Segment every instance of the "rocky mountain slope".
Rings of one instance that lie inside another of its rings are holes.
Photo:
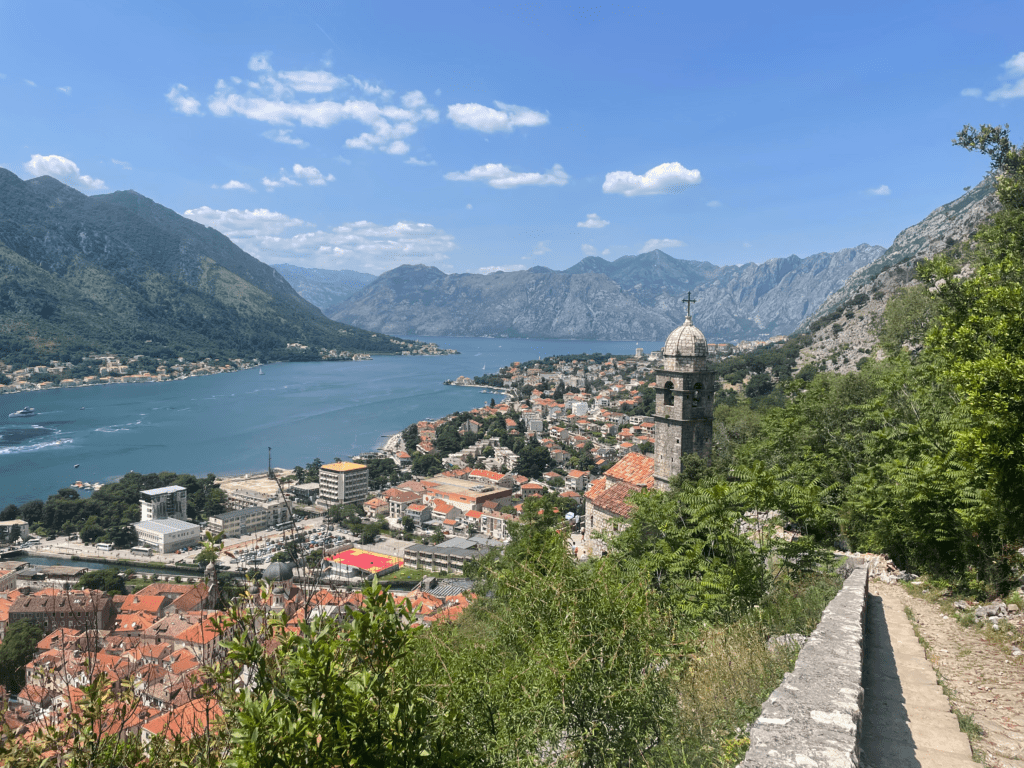
[[[341,310],[343,302],[376,279],[375,275],[349,270],[333,270],[301,267],[289,264],[275,264],[274,269],[285,278],[298,294],[315,306],[328,316]]]
[[[922,260],[930,258],[959,243],[966,242],[998,207],[992,178],[986,178],[959,198],[934,210],[920,222],[902,231],[880,257],[865,267],[854,272],[840,289],[825,298],[820,309],[802,322],[799,331],[811,332],[811,341],[801,352],[798,365],[815,363],[827,370],[846,372],[854,369],[863,357],[880,354],[875,327],[890,298],[900,289],[916,283],[916,264]]]
[[[315,357],[321,350],[356,351],[399,351],[407,347],[395,340],[331,321],[305,300],[271,267],[246,254],[221,233],[187,219],[131,190],[89,197],[47,176],[26,181],[0,168],[0,360],[69,358],[98,353],[197,356],[256,357],[273,360],[296,356],[295,343],[308,347],[307,356]]]
[[[721,267],[708,263],[676,259],[659,250],[611,261],[592,256],[561,272],[539,267],[520,272],[446,275],[435,268],[407,264],[386,273],[352,297],[331,317],[386,333],[436,335],[481,335],[552,338],[653,339],[662,338],[685,319],[685,306],[679,300],[691,290],[699,301],[694,310],[696,321],[711,341],[789,334],[828,295],[841,286],[851,273],[875,260],[884,250],[878,246],[863,245],[838,252],[770,260],[762,264]]]

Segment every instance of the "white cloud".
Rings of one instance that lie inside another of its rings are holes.
[[[357,78],[353,77],[351,82],[369,95],[378,95],[386,99],[390,98],[394,92],[361,80]]]
[[[472,210],[473,207],[471,203],[467,203],[466,205],[466,209],[468,210]]]
[[[348,147],[400,155],[408,153],[410,148],[405,139],[416,133],[420,122],[437,122],[440,117],[438,111],[430,106],[420,91],[411,91],[402,96],[402,107],[387,103],[393,92],[354,77],[340,77],[326,70],[301,70],[276,72],[270,64],[268,53],[253,55],[248,68],[258,74],[255,80],[243,81],[237,78],[220,79],[207,103],[210,111],[219,118],[236,115],[277,126],[291,126],[297,123],[307,127],[328,128],[348,119],[367,125],[370,130],[345,141]],[[320,94],[347,87],[357,87],[370,97],[343,100],[309,98],[304,94]],[[276,141],[303,146],[286,129],[264,135]]]
[[[292,170],[294,175],[299,179],[305,180],[307,184],[313,186],[322,186],[331,181],[335,180],[334,174],[329,174],[325,177],[317,168],[311,166],[305,167],[299,164],[295,164]]]
[[[427,102],[425,97],[421,91],[416,90],[407,93],[403,95],[401,100],[404,107],[408,109],[415,109],[426,105]]]
[[[643,253],[647,253],[659,249],[683,247],[684,243],[677,239],[650,239],[642,246],[641,251]]]
[[[300,186],[299,182],[289,177],[285,174],[283,169],[281,169],[281,175],[278,180],[273,180],[266,176],[262,178],[262,183],[268,191],[272,191],[272,190],[282,186]]]
[[[454,237],[430,224],[400,221],[392,225],[380,225],[366,221],[345,223],[324,231],[305,221],[265,209],[221,211],[205,206],[184,212],[186,217],[219,230],[247,252],[269,264],[286,262],[308,267],[356,269],[376,274],[406,263],[423,263],[445,266],[448,261],[447,253],[455,247]]]
[[[81,173],[77,164],[67,158],[57,155],[51,155],[45,156],[33,153],[30,160],[24,164],[25,170],[33,177],[48,175],[71,185],[91,190],[102,190],[107,188],[103,181]]]
[[[71,86],[62,86],[57,88],[57,90],[67,95],[71,94],[72,90]]]
[[[447,116],[456,126],[491,133],[498,131],[510,132],[516,127],[536,127],[548,123],[549,119],[547,115],[524,107],[495,101],[496,109],[475,103],[449,105]]]
[[[683,187],[701,183],[701,175],[699,170],[689,170],[676,161],[656,166],[643,175],[637,175],[627,171],[615,171],[607,174],[602,188],[605,193],[629,196],[664,194],[681,191]]]
[[[291,129],[280,129],[276,130],[270,130],[263,133],[263,136],[275,142],[296,146],[302,148],[308,147],[309,143],[301,139],[291,136]]]
[[[256,54],[251,57],[248,66],[251,71],[259,72],[260,71],[271,71],[272,69],[269,60],[270,52],[266,52],[264,53]]]
[[[592,213],[586,215],[586,220],[577,223],[577,227],[598,229],[607,226],[610,222],[606,220],[601,220],[597,213]]]
[[[479,267],[477,271],[481,274],[487,275],[496,272],[513,272],[525,270],[527,267],[521,264],[511,264],[513,265]]]
[[[721,207],[721,202],[717,200],[712,200],[707,203],[707,207],[718,208],[716,207]]]
[[[597,253],[597,249],[593,246],[589,244],[582,244],[581,249],[583,253],[589,256],[595,256]]]
[[[870,194],[875,195],[883,196],[890,195],[890,188],[886,185],[883,184],[876,188],[867,190]]]
[[[410,157],[404,161],[405,163],[414,165],[419,166],[429,166],[436,165],[436,161],[426,161],[420,160],[414,157]]]
[[[184,84],[179,84],[172,87],[165,96],[172,106],[174,110],[187,115],[195,115],[200,114],[200,102],[196,99],[187,95],[188,89]]]
[[[546,253],[550,252],[551,249],[547,242],[548,241],[540,241],[535,247],[531,254],[531,255],[536,256],[544,255]]]
[[[311,186],[323,186],[327,183],[335,180],[333,174],[324,175],[320,170],[312,166],[306,167],[296,163],[292,168],[292,177],[284,169],[280,169],[278,179],[274,180],[268,177],[262,178],[262,183],[268,191],[284,186],[300,186],[302,181]]]
[[[503,164],[489,163],[484,165],[476,166],[465,172],[451,172],[444,175],[446,179],[456,181],[485,181],[495,189],[508,189],[528,185],[537,185],[542,186],[551,185],[564,186],[570,178],[564,171],[560,165],[556,164],[547,173],[520,173],[514,172]]]
[[[610,253],[610,249],[607,248],[603,250],[602,253],[603,256],[611,254]]]
[[[341,87],[349,85],[345,79],[325,70],[315,71],[290,71],[277,73],[277,77],[293,90],[308,93],[327,93]]]
[[[252,187],[248,184],[235,180],[231,180],[223,185],[213,185],[213,188],[218,189],[233,190],[237,189],[252,190]]]
[[[992,101],[1017,98],[1024,98],[1024,50],[1013,56],[1002,64],[1003,72],[999,78],[1005,81],[1002,85],[991,91],[985,96],[985,100]],[[981,89],[975,88],[968,88],[961,91],[961,95],[968,96],[981,96]]]
[[[117,165],[125,170],[132,170],[132,168],[128,162],[115,159],[111,159],[111,162]]]
[[[1004,69],[1006,69],[1009,77],[1024,76],[1024,50],[1014,56],[1003,64]]]
[[[33,81],[26,79],[23,81],[28,85],[32,87],[36,87],[36,83]]]

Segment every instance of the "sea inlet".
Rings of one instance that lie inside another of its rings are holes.
[[[0,395],[0,507],[45,497],[75,482],[106,482],[132,471],[143,473],[170,471],[204,476],[210,472],[221,475],[261,471],[267,466],[267,447],[273,447],[273,465],[291,467],[320,458],[326,462],[374,449],[411,423],[481,406],[493,396],[479,389],[443,385],[445,380],[494,372],[504,365],[555,355],[594,352],[631,355],[639,345],[650,351],[661,347],[661,342],[422,337],[461,354],[435,357],[380,357],[367,361],[276,364],[234,372],[160,383],[120,384]],[[11,417],[7,415],[28,406],[36,410],[32,417]]]

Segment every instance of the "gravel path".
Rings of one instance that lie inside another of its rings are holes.
[[[940,606],[908,594],[902,587],[871,581],[871,591],[902,612],[905,606],[911,609],[921,638],[927,645],[927,658],[951,691],[954,704],[965,714],[969,714],[984,733],[975,740],[975,746],[985,755],[985,764],[994,768],[1024,768],[1024,656],[1016,658],[1011,656],[1004,640],[994,638],[989,630],[961,626],[954,618],[944,614]],[[1013,631],[1020,641],[1024,627],[1024,619],[1016,618],[1012,620]]]

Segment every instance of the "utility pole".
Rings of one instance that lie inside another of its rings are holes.
[[[273,470],[272,466],[271,453],[271,447],[268,447],[268,476],[267,474],[268,479],[276,479]]]

